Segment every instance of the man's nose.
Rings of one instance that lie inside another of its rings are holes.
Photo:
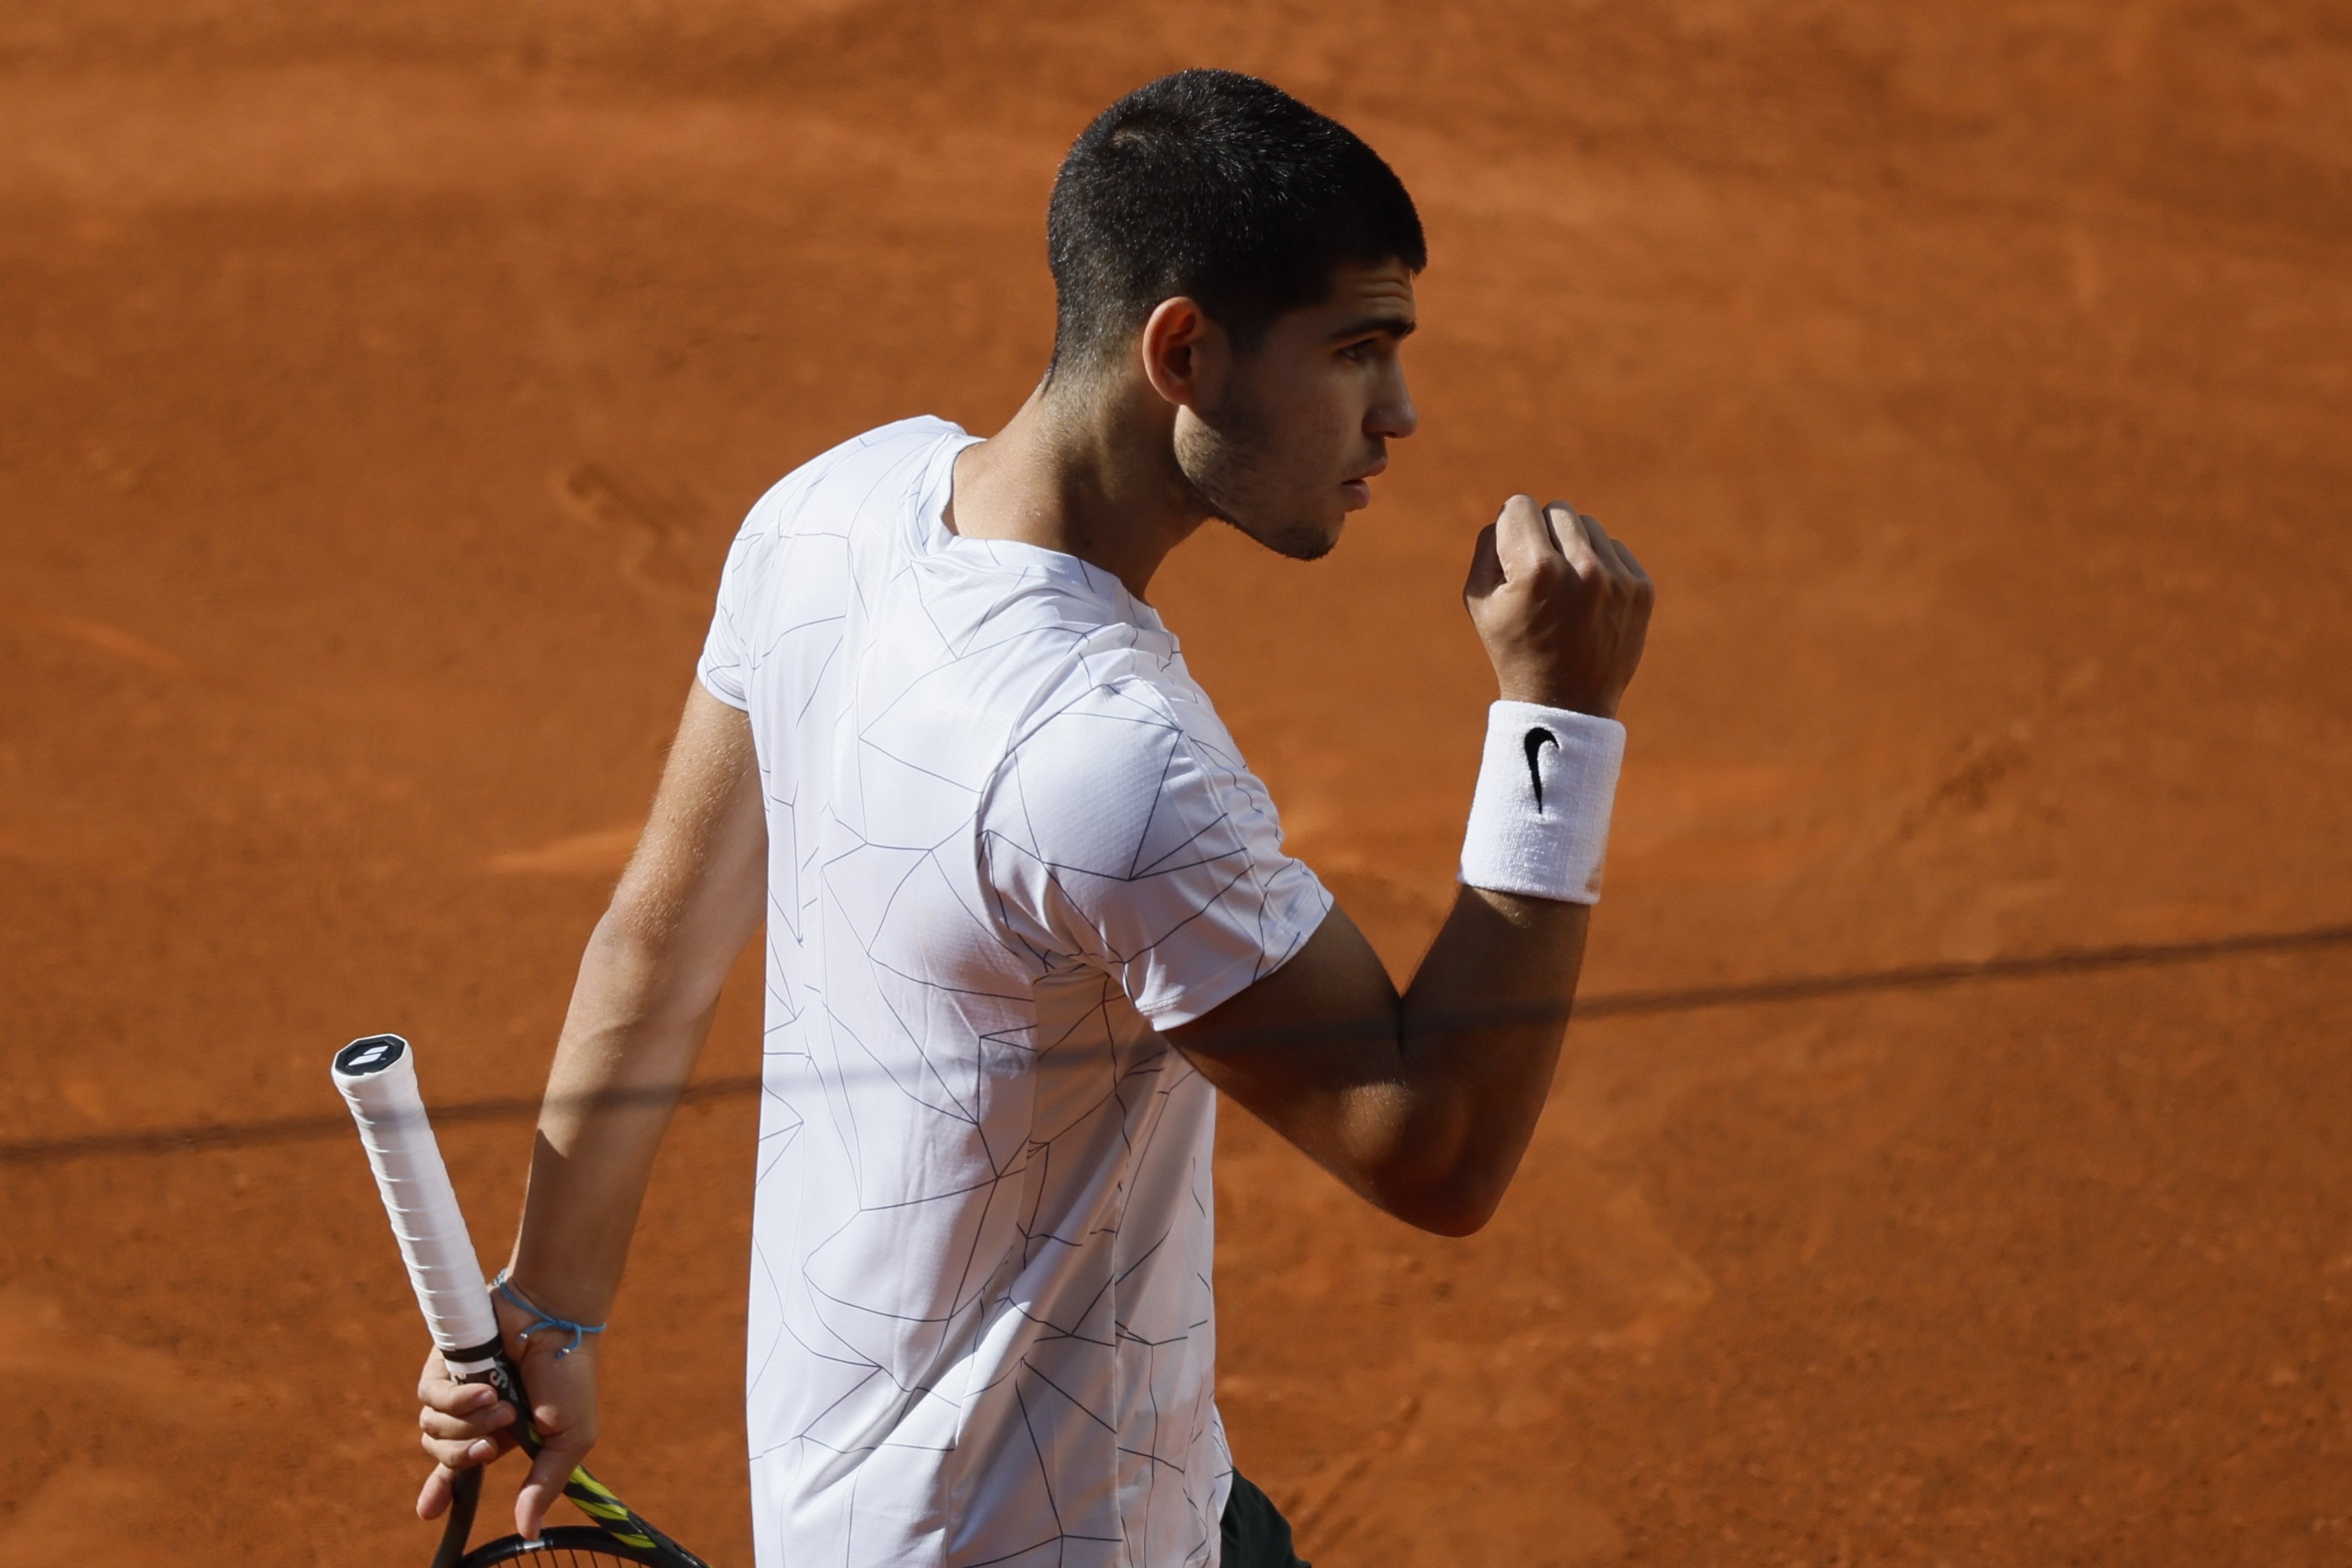
[[[1378,437],[1402,439],[1413,434],[1418,425],[1417,410],[1402,381],[1398,379],[1390,395],[1380,400],[1369,413],[1365,427],[1368,434]]]

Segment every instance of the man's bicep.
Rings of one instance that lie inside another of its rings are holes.
[[[645,827],[613,900],[613,914],[637,938],[658,950],[677,952],[697,968],[710,968],[720,978],[759,923],[764,902],[766,826],[756,751],[748,714],[716,698],[698,681],[692,686]]]
[[[1393,1080],[1399,1060],[1399,994],[1379,958],[1347,914],[1335,903],[1303,946],[1288,961],[1201,1017],[1162,1032],[1213,1085],[1352,1185],[1362,1185],[1350,1152],[1357,1099]]]

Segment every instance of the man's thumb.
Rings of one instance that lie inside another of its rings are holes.
[[[518,1531],[527,1540],[537,1540],[547,1517],[576,1466],[585,1458],[584,1450],[561,1439],[551,1439],[541,1448],[516,1498],[515,1515]]]
[[[1479,534],[1475,542],[1471,563],[1465,587],[1465,601],[1483,600],[1502,586],[1507,579],[1498,553],[1496,525],[1488,524]]]

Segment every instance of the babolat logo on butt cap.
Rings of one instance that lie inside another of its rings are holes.
[[[347,1076],[361,1076],[383,1070],[397,1061],[408,1047],[405,1040],[397,1035],[379,1035],[355,1040],[337,1053],[334,1061],[335,1069]]]

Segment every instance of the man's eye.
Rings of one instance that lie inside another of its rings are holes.
[[[1368,358],[1372,346],[1369,340],[1347,345],[1339,351],[1342,357],[1355,363],[1364,363]]]

